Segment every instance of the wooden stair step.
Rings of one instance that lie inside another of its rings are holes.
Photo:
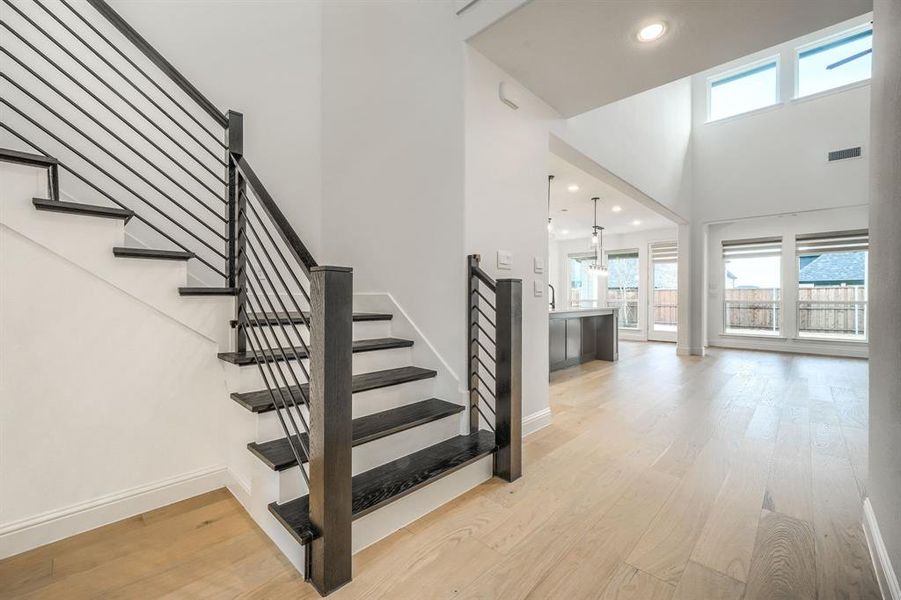
[[[179,287],[179,294],[182,296],[233,296],[237,294],[237,288],[225,287]]]
[[[352,445],[357,446],[434,421],[462,412],[466,407],[435,398],[422,401],[358,418],[352,421],[353,430]],[[297,462],[287,438],[282,438],[272,441],[248,444],[248,449],[272,469],[279,471],[296,466]],[[306,433],[301,433],[303,447],[309,447],[309,441]],[[306,457],[302,457],[303,462],[307,462]],[[298,436],[291,436],[296,440]]]
[[[377,389],[435,377],[437,373],[433,370],[414,366],[408,366],[357,374],[352,377],[352,392],[354,393]],[[253,392],[237,393],[232,393],[231,397],[242,406],[255,413],[262,413],[270,411],[274,408],[269,390],[262,390]],[[288,388],[279,388],[286,397],[288,393],[294,395],[294,401],[299,404],[304,402],[295,385]],[[304,383],[301,387],[304,395],[308,397],[309,385]]]
[[[354,476],[352,480],[352,506],[353,518],[357,519],[466,466],[492,453],[495,449],[494,435],[486,430],[471,434],[458,436]],[[281,504],[273,503],[269,505],[269,510],[302,545],[308,543],[318,536],[309,518],[309,496],[304,496]]]
[[[41,198],[33,198],[33,204],[37,210],[49,211],[77,215],[106,218],[123,219],[126,224],[134,215],[134,212],[130,210],[107,206],[91,205],[79,203],[53,200]]]
[[[271,325],[275,326],[279,325],[302,324],[310,319],[310,314],[307,310],[302,313],[295,311],[290,311],[287,313],[283,312],[250,313],[248,316],[252,326],[265,325]],[[354,312],[353,315],[353,322],[386,321],[393,319],[393,315],[389,313]],[[237,320],[230,320],[231,327],[237,327]]]
[[[352,341],[352,351],[355,353],[391,349],[409,347],[413,345],[413,341],[404,339],[387,337],[356,340]],[[257,361],[252,351],[242,352],[231,352],[219,353],[218,357],[222,360],[241,366],[256,364]],[[306,351],[303,347],[285,348],[285,354],[289,360],[308,358]],[[268,361],[280,361],[285,359],[277,349],[272,352],[266,350],[262,352],[263,358]]]
[[[168,250],[142,248],[122,247],[114,247],[113,252],[116,257],[143,259],[172,260],[187,260],[196,256],[191,252]]]

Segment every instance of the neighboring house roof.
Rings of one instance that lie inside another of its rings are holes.
[[[835,252],[820,255],[800,269],[799,282],[803,284],[832,283],[842,283],[863,282],[865,278],[866,266],[866,254],[862,252]]]

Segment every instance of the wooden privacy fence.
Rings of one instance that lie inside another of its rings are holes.
[[[677,325],[678,304],[677,302],[678,290],[666,288],[664,289],[653,289],[653,305],[654,323],[660,325]]]
[[[867,305],[865,289],[861,286],[824,286],[799,288],[798,307],[798,331],[802,333],[819,333],[849,335],[862,335],[865,330]],[[725,289],[725,325],[727,329],[778,331],[781,315],[780,289]]]

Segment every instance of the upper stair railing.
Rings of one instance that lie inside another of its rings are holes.
[[[3,9],[0,21],[0,108],[0,136],[57,159],[47,161],[51,200],[60,200],[59,177],[79,197],[98,197],[133,211],[142,228],[133,235],[148,244],[170,244],[193,255],[207,270],[196,277],[202,281],[212,277],[220,287],[194,289],[194,293],[228,293],[236,296],[234,350],[257,366],[309,493],[310,517],[319,534],[308,554],[308,575],[324,594],[351,580],[351,437],[352,272],[349,268],[319,266],[244,156],[242,114],[232,111],[223,114],[103,0],[87,0],[96,13],[83,14],[68,0],[0,0]]]
[[[480,255],[468,255],[467,335],[469,404],[470,412],[470,431],[477,432],[482,421],[494,432],[497,448],[494,464],[494,475],[512,482],[521,476],[522,413],[521,404],[522,382],[522,279],[492,279],[480,266]]]

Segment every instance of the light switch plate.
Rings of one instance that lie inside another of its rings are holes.
[[[544,292],[544,281],[535,280],[533,281],[534,293],[534,297],[542,297]]]
[[[512,253],[508,251],[502,250],[497,250],[497,268],[501,270],[508,270],[512,269]]]
[[[539,257],[533,257],[533,270],[535,274],[542,274],[544,271],[544,260]]]

